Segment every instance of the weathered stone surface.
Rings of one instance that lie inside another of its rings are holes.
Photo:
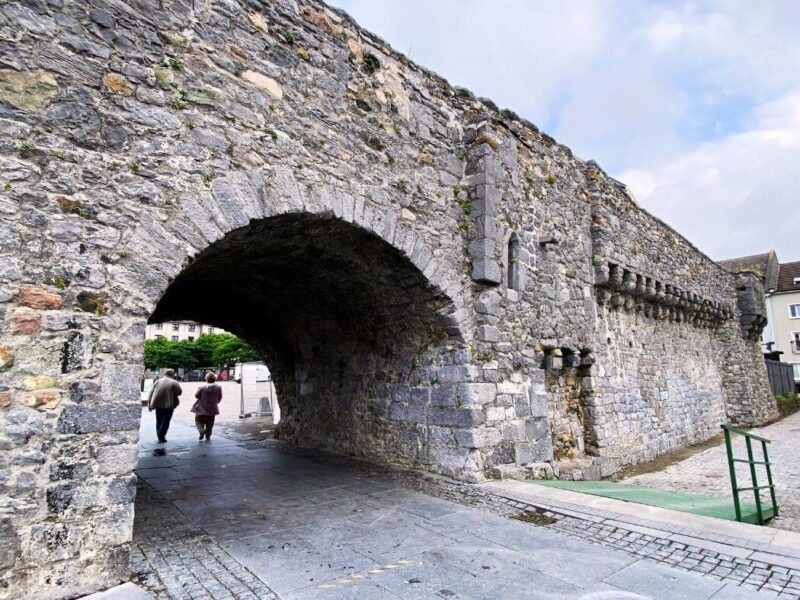
[[[4,102],[21,110],[32,112],[40,112],[58,92],[58,83],[52,73],[40,70],[21,72],[8,69],[0,69],[0,101]]]
[[[12,367],[14,363],[15,353],[13,348],[9,346],[0,346],[0,372],[6,371]]]
[[[14,529],[38,557],[19,556],[2,583],[11,597],[33,588],[41,598],[81,596],[92,589],[59,586],[78,570],[100,586],[128,573],[131,448],[138,422],[145,320],[195,318],[247,336],[269,364],[282,406],[278,437],[479,482],[495,473],[518,476],[531,472],[566,477],[610,476],[619,468],[713,436],[724,419],[755,425],[775,413],[755,337],[761,322],[754,288],[723,270],[667,226],[637,207],[620,184],[518,118],[418,67],[346,18],[313,0],[270,5],[254,1],[151,3],[94,2],[5,2],[3,29],[13,33],[13,70],[0,70],[0,135],[8,150],[0,158],[0,179],[9,186],[0,202],[0,347],[14,348],[14,362],[6,363],[0,395],[0,442],[9,465],[11,490],[31,498],[30,510],[13,516]],[[90,563],[64,559],[47,542],[54,535],[78,540],[80,528],[100,528],[109,538],[94,546]],[[44,492],[36,487],[55,476]]]
[[[43,409],[54,409],[59,405],[61,398],[61,392],[57,389],[44,389],[31,392],[27,392],[20,395],[17,400],[18,403],[32,408]]]
[[[39,375],[35,376],[25,377],[22,382],[25,389],[30,391],[53,387],[55,383],[54,379],[52,377],[44,375]]]
[[[45,310],[59,310],[63,305],[63,298],[57,294],[47,291],[41,288],[31,287],[24,287],[19,289],[18,297],[18,301],[21,305],[36,309]]]
[[[133,94],[134,89],[125,79],[125,78],[115,73],[107,73],[103,79],[104,87],[110,92],[114,94],[119,94],[125,96],[129,96]]]
[[[273,79],[259,72],[248,70],[244,70],[241,75],[242,79],[251,83],[262,89],[266,90],[269,94],[278,99],[282,98],[283,94],[281,86]]]
[[[97,405],[69,404],[63,409],[58,421],[58,432],[63,433],[84,434],[100,432],[126,431],[138,427],[141,408],[138,404],[103,404]]]

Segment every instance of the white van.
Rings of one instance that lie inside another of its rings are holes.
[[[271,381],[271,376],[269,371],[265,364],[261,362],[253,362],[251,363],[240,363],[235,365],[234,374],[234,379],[237,383],[241,383],[242,379],[242,373],[245,372],[248,376],[248,380],[252,374],[255,374],[255,382],[266,382]]]

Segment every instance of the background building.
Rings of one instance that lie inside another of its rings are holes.
[[[220,334],[227,333],[223,328],[203,324],[193,321],[172,321],[161,323],[148,323],[146,330],[146,339],[151,339],[164,338],[171,341],[192,341],[205,334]]]
[[[764,353],[779,352],[781,361],[792,364],[795,384],[800,386],[800,261],[780,264],[775,252],[771,251],[767,253],[724,261],[719,263],[733,272],[756,272],[763,280],[766,300],[767,324],[763,331],[762,340]]]

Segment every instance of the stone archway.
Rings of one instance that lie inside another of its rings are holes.
[[[321,445],[380,460],[415,465],[461,477],[471,477],[462,467],[441,462],[440,455],[457,449],[444,428],[473,425],[454,421],[436,395],[440,369],[460,366],[468,379],[463,335],[453,317],[454,303],[413,264],[411,258],[376,235],[327,213],[315,214],[297,212],[269,217],[234,230],[196,255],[166,289],[152,314],[155,321],[188,318],[216,324],[244,337],[263,354],[271,368],[282,405],[282,419],[277,434],[282,438],[307,445]]]

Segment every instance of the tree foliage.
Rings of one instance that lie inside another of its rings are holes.
[[[150,369],[171,368],[180,368],[191,370],[201,367],[228,368],[239,362],[257,361],[262,359],[244,340],[231,334],[206,334],[193,341],[171,341],[164,338],[146,340],[144,350],[144,358],[146,367]]]

